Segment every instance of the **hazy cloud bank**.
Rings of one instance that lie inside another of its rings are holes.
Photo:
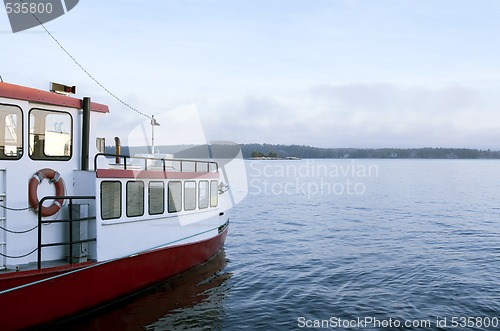
[[[216,134],[220,126],[224,127],[226,135],[239,142],[256,142],[294,144],[305,144],[328,147],[342,146],[357,147],[411,147],[434,146],[482,148],[500,148],[500,96],[488,91],[458,85],[434,89],[417,86],[403,87],[391,84],[373,84],[316,85],[309,88],[275,96],[261,95],[248,95],[236,100],[219,105],[205,122],[209,136]]]

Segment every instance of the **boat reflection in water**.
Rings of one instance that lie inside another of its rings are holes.
[[[206,263],[174,278],[108,306],[83,316],[52,325],[47,325],[46,330],[117,330],[181,330],[204,329],[220,329],[222,322],[222,312],[224,300],[229,290],[229,286],[227,280],[231,277],[230,273],[223,270],[227,262],[223,249],[217,255]]]

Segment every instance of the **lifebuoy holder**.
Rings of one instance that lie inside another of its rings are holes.
[[[44,179],[48,179],[50,183],[54,183],[56,191],[55,195],[59,197],[65,195],[64,181],[58,172],[52,169],[48,168],[44,168],[36,172],[32,177],[29,182],[28,187],[28,196],[29,204],[35,212],[39,212],[39,201],[37,193],[38,186]],[[41,216],[44,217],[53,215],[59,211],[64,201],[63,198],[56,199],[49,207],[42,206],[41,211]]]

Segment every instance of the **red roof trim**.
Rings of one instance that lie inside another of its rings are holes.
[[[55,93],[36,89],[12,84],[0,82],[0,97],[4,97],[8,98],[53,105],[70,107],[77,109],[82,109],[82,105],[83,101],[79,99]],[[110,112],[108,106],[102,104],[91,102],[91,110],[97,112],[106,113]]]
[[[127,178],[150,179],[190,179],[213,178],[218,178],[219,174],[216,172],[173,172],[151,171],[131,170],[109,169],[99,169],[95,172],[98,178]]]

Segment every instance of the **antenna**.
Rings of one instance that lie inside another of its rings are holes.
[[[160,125],[156,120],[154,117],[154,115],[152,115],[151,118],[151,123],[150,121],[152,128],[152,145],[151,149],[153,156],[155,153],[154,134],[154,127],[156,126],[160,126]]]

